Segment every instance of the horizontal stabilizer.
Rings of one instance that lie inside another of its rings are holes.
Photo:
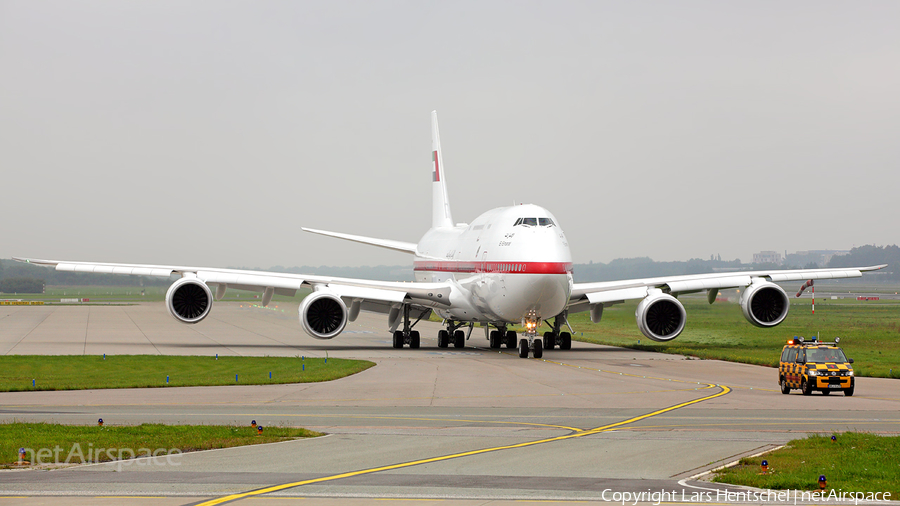
[[[348,234],[312,229],[301,227],[302,230],[313,233],[347,240],[360,243],[372,245],[392,250],[415,254],[416,253],[417,245],[413,243],[383,239],[372,238]]]

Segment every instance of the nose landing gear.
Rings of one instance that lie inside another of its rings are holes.
[[[541,323],[541,318],[532,310],[523,320],[526,331],[523,338],[518,341],[518,354],[520,358],[527,358],[529,349],[535,358],[541,358],[543,353],[543,344],[541,339],[537,337],[537,329]]]

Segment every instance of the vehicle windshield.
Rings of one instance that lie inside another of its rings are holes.
[[[811,348],[807,350],[807,363],[845,363],[847,360],[842,350],[835,348]]]

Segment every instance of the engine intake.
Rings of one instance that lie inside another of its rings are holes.
[[[790,306],[788,295],[780,286],[768,281],[762,281],[753,283],[744,290],[740,300],[742,311],[746,319],[755,326],[764,328],[776,326],[782,322],[787,316]]]
[[[170,314],[177,320],[183,323],[193,324],[203,320],[209,313],[212,306],[213,296],[208,286],[203,282],[195,278],[181,278],[173,283],[166,292],[166,306]]]
[[[300,323],[305,332],[314,338],[323,340],[332,339],[343,331],[348,320],[348,310],[342,299],[335,294],[324,291],[317,291],[304,298],[299,307],[299,317]]]
[[[683,306],[676,298],[671,295],[659,292],[648,296],[641,301],[636,308],[635,315],[639,330],[648,338],[655,341],[662,342],[671,340],[678,336],[684,329],[686,318],[686,312]]]

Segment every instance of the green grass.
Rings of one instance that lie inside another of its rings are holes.
[[[374,366],[372,362],[359,360],[288,357],[229,357],[195,356],[120,355],[100,356],[51,356],[9,355],[0,357],[0,391],[63,390],[85,389],[235,385],[256,385],[329,381],[351,375]]]
[[[818,476],[825,475],[827,482],[827,490],[833,489],[848,492],[890,492],[893,500],[900,496],[900,463],[896,458],[900,449],[900,436],[889,437],[860,433],[849,432],[835,435],[837,441],[832,441],[829,436],[811,435],[805,439],[793,440],[784,448],[760,457],[741,459],[738,465],[716,472],[714,481],[776,490],[818,490]],[[763,459],[768,460],[768,472],[762,475],[760,466]]]
[[[77,426],[42,423],[12,423],[0,424],[0,467],[12,467],[19,459],[19,448],[28,448],[25,461],[51,463],[63,463],[68,459],[69,463],[104,462],[134,455],[141,456],[159,449],[165,451],[156,455],[164,455],[175,449],[181,452],[204,450],[275,442],[298,438],[315,437],[323,434],[300,428],[264,427],[262,435],[257,434],[257,430],[249,426],[249,419],[247,427],[226,426],[178,425],[143,424],[138,426]],[[36,453],[41,449],[47,449],[51,452],[58,448],[58,452],[52,456],[45,451],[41,456]]]
[[[831,340],[835,337],[841,337],[841,346],[847,355],[855,360],[853,366],[857,375],[900,378],[900,305],[896,301],[858,302],[854,299],[817,301],[816,313],[812,316],[809,299],[793,304],[786,320],[778,326],[766,329],[754,327],[745,320],[738,303],[718,302],[710,306],[704,297],[680,297],[687,313],[687,320],[684,332],[671,342],[660,343],[649,340],[637,329],[634,314],[637,302],[633,301],[605,309],[600,324],[591,324],[588,313],[571,314],[570,322],[577,332],[572,338],[583,341],[653,351],[777,367],[782,347],[786,341],[796,335],[810,337],[819,333],[822,340]]]

